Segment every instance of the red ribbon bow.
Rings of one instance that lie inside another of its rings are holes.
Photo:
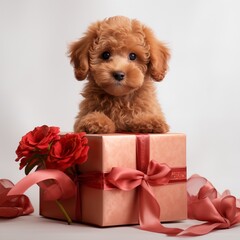
[[[138,170],[118,167],[112,168],[111,172],[107,175],[107,180],[116,187],[122,190],[128,191],[140,186],[139,191],[139,202],[140,200],[139,209],[139,221],[141,229],[169,234],[178,234],[183,230],[176,228],[167,228],[163,226],[160,222],[160,207],[152,191],[151,186],[164,185],[168,183],[170,179],[171,175],[171,168],[164,164],[160,164],[153,160],[149,162],[146,174]]]
[[[113,167],[112,169],[107,176],[107,181],[108,181],[116,187],[117,187],[122,190],[128,191],[133,189],[140,185],[145,186],[145,184],[144,183],[152,185],[152,186],[163,185],[167,184],[169,182],[171,175],[171,169],[168,165],[164,164],[160,164],[153,160],[150,162],[148,166],[147,173],[145,174],[141,171],[135,169],[118,167]]]

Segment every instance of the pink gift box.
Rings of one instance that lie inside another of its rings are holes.
[[[113,167],[118,167],[131,169],[135,169],[139,166],[138,159],[136,152],[137,137],[141,139],[141,135],[127,134],[87,134],[90,147],[88,161],[81,165],[80,168],[82,175],[94,173],[90,184],[81,183],[76,191],[76,196],[69,199],[61,200],[61,202],[70,216],[72,220],[99,226],[108,226],[121,225],[138,224],[139,202],[138,188],[128,191],[121,190],[117,188],[109,189],[104,189],[104,184],[102,179],[98,179],[96,173],[109,173]],[[186,136],[183,134],[167,133],[169,134],[148,134],[149,138],[149,146],[148,153],[144,149],[144,154],[149,155],[148,158],[159,163],[164,163],[173,169],[172,179],[167,185],[153,186],[151,187],[158,202],[161,210],[160,222],[182,220],[187,218],[187,204],[186,181]],[[40,197],[40,215],[54,219],[65,220],[56,203],[43,200],[41,192]]]

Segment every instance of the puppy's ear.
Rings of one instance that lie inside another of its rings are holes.
[[[89,69],[89,50],[94,40],[97,36],[97,24],[92,24],[89,28],[84,37],[83,37],[77,41],[71,44],[69,48],[69,55],[71,64],[74,66],[74,71],[76,79],[80,80],[84,80],[87,77]]]
[[[165,76],[166,72],[168,68],[168,64],[167,63],[170,57],[169,49],[162,43],[158,40],[156,38],[150,28],[145,27],[144,30],[146,38],[146,40],[150,47],[150,60],[148,68],[150,74],[152,78],[156,81],[161,81]]]

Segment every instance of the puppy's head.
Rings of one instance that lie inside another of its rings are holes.
[[[69,56],[74,67],[75,73],[75,77],[79,80],[83,80],[89,75],[91,80],[94,80],[99,87],[109,94],[116,96],[121,96],[132,92],[138,89],[142,86],[146,76],[150,75],[154,80],[159,81],[164,78],[167,68],[167,61],[169,57],[168,49],[159,41],[155,37],[152,31],[147,27],[143,25],[137,20],[131,20],[125,17],[118,16],[106,19],[100,22],[95,23],[90,26],[85,34],[81,39],[70,46],[69,52]]]

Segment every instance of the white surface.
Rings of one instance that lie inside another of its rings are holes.
[[[41,240],[45,239],[58,240],[73,240],[77,239],[100,240],[120,240],[124,239],[139,240],[156,240],[168,238],[172,240],[181,239],[214,240],[224,240],[228,239],[233,240],[238,240],[240,232],[237,228],[216,231],[203,236],[195,237],[168,237],[164,234],[152,233],[138,229],[137,226],[125,226],[105,228],[101,228],[75,223],[71,225],[68,225],[64,222],[51,220],[34,215],[24,217],[20,217],[16,219],[6,220],[0,220],[0,236],[2,240],[14,240],[18,239],[31,240]],[[167,224],[170,227],[180,227],[185,228],[196,222],[190,221],[186,221],[181,223]]]
[[[228,187],[236,197],[240,195],[239,183],[240,153],[240,110],[239,106],[240,98],[240,63],[239,59],[240,53],[240,0],[147,0],[120,0],[116,1],[108,0],[90,0],[86,1],[74,0],[65,1],[61,0],[0,0],[0,130],[1,134],[0,143],[0,178],[8,178],[15,182],[24,176],[23,172],[18,171],[18,164],[14,162],[15,157],[15,150],[21,137],[36,126],[44,124],[59,126],[62,131],[71,131],[75,116],[78,110],[78,104],[81,99],[79,93],[83,86],[84,82],[78,82],[74,79],[73,70],[66,55],[68,44],[80,37],[90,23],[114,15],[125,15],[132,18],[137,18],[151,27],[159,38],[168,44],[172,53],[169,72],[162,83],[156,84],[160,102],[173,132],[183,132],[187,134],[187,145],[188,176],[197,173],[208,178],[220,192]],[[14,239],[21,235],[20,239],[52,237],[58,239],[123,239],[161,239],[162,236],[147,233],[131,228],[98,229],[81,226],[67,226],[33,216],[21,218],[14,220],[1,220],[0,232],[1,240]],[[237,239],[240,232],[240,226],[235,229],[217,232],[206,236],[205,239]],[[35,204],[38,197],[36,192],[30,190],[28,194]]]

